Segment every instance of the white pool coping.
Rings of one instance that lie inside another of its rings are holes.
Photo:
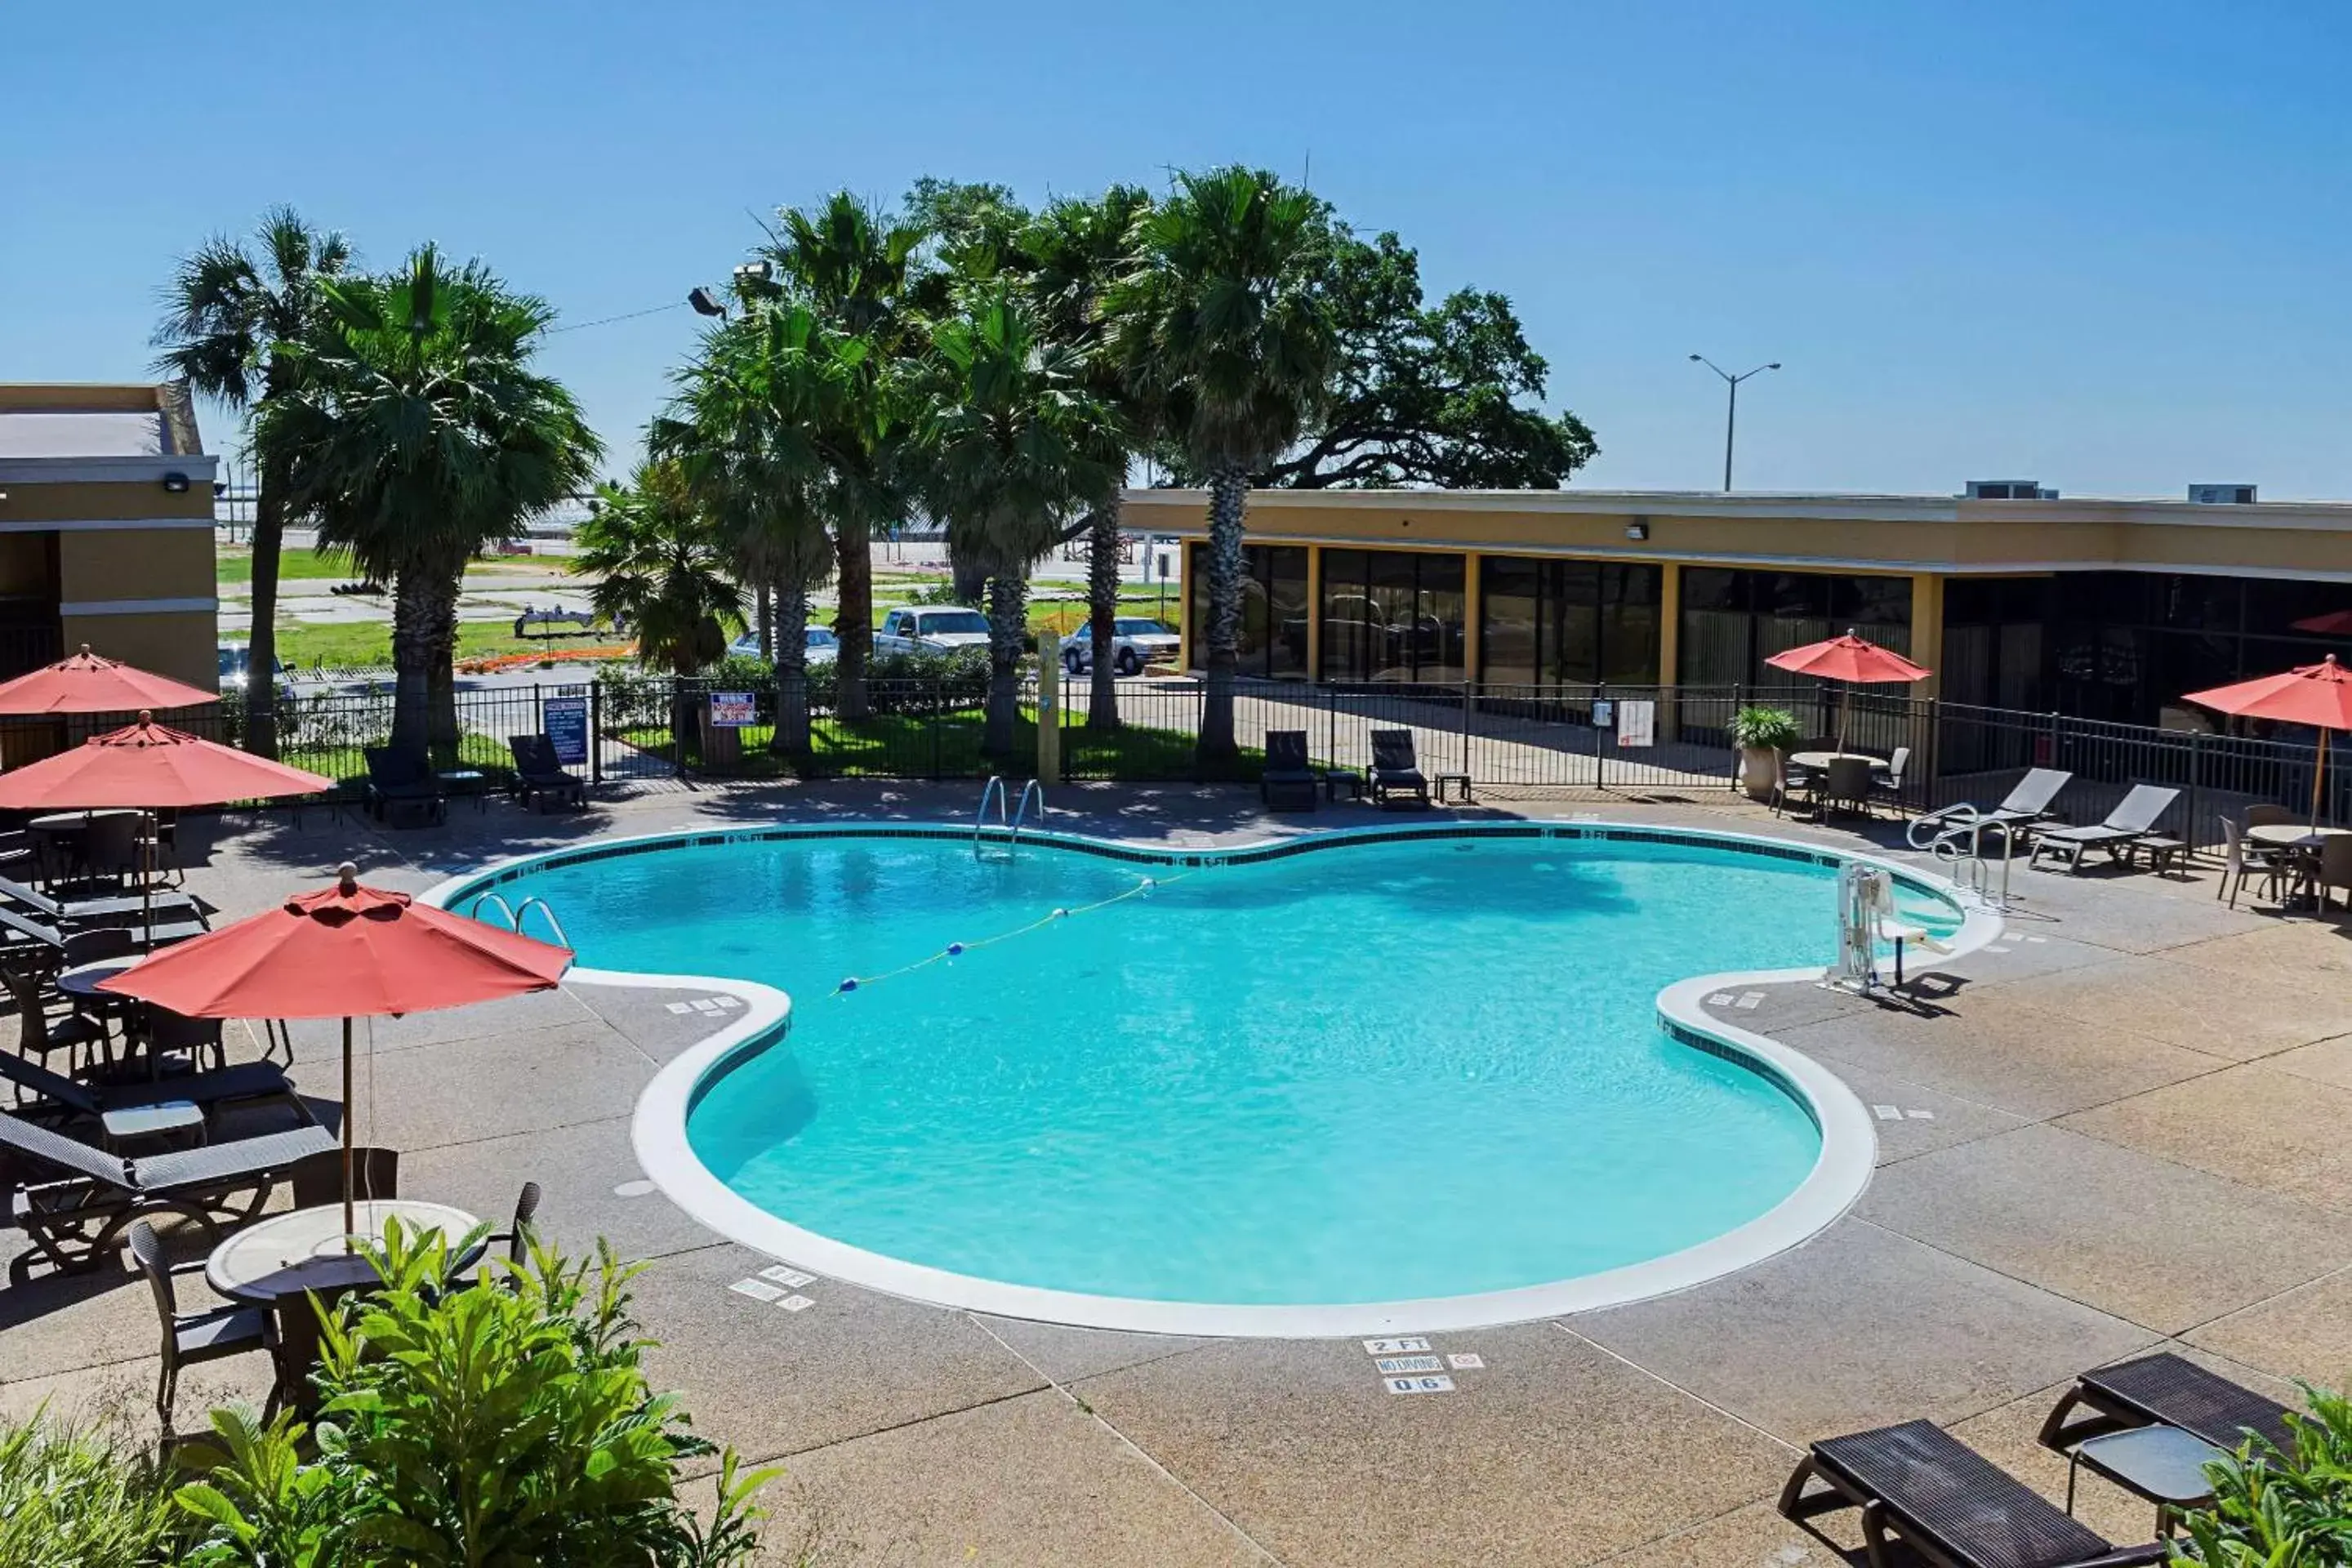
[[[1810,1173],[1773,1208],[1726,1233],[1656,1258],[1571,1279],[1505,1290],[1371,1303],[1223,1305],[1104,1296],[1014,1284],[943,1270],[862,1249],[796,1226],[745,1199],[713,1174],[692,1151],[686,1126],[700,1088],[740,1054],[769,1048],[790,1027],[793,1000],[778,987],[731,978],[573,968],[566,984],[736,994],[747,1004],[742,1016],[663,1067],[639,1098],[631,1136],[640,1168],[685,1214],[721,1236],[807,1271],[926,1304],[1105,1330],[1207,1337],[1323,1338],[1448,1331],[1553,1318],[1671,1294],[1748,1267],[1806,1241],[1844,1214],[1866,1188],[1877,1158],[1874,1117],[1842,1079],[1800,1050],[1706,1013],[1705,997],[1722,990],[1824,980],[1826,967],[1701,974],[1666,985],[1655,1001],[1660,1020],[1746,1057],[1792,1091],[1821,1130],[1822,1150]],[[1915,868],[1804,841],[1710,829],[1596,819],[1352,828],[1178,850],[1065,833],[1029,834],[1034,840],[1129,852],[1152,860],[1244,858],[1269,847],[1424,836],[1527,837],[1528,826],[1585,834],[1623,831],[1714,841],[1733,848],[1760,845],[1879,867],[1918,887],[1934,885]],[[891,837],[971,837],[962,825],[824,823],[693,830],[607,839],[504,859],[438,884],[422,897],[441,908],[504,872],[610,847],[856,835],[860,826]],[[1960,957],[1998,939],[2004,919],[1938,888],[1963,911],[1963,925],[1941,957]]]

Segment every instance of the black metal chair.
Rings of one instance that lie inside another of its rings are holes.
[[[204,1270],[203,1258],[175,1265],[168,1262],[161,1239],[144,1219],[129,1227],[129,1249],[152,1291],[162,1328],[161,1366],[155,1405],[167,1433],[172,1427],[176,1383],[181,1368],[256,1351],[272,1351],[276,1338],[273,1317],[265,1308],[230,1304],[197,1312],[180,1311],[173,1280],[179,1276]]]
[[[344,1195],[344,1170],[341,1150],[332,1149],[308,1156],[293,1165],[289,1175],[295,1208],[341,1205]],[[352,1191],[356,1201],[397,1198],[399,1152],[377,1147],[357,1147],[351,1151]]]
[[[1428,782],[1418,767],[1412,731],[1404,729],[1372,730],[1370,735],[1371,752],[1370,793],[1375,804],[1385,805],[1391,795],[1407,795],[1423,808],[1431,805]]]
[[[1261,780],[1261,803],[1275,810],[1294,807],[1315,810],[1319,779],[1309,761],[1307,733],[1303,731],[1269,731],[1265,737],[1265,760]]]
[[[486,1246],[507,1245],[509,1262],[519,1267],[528,1262],[531,1237],[530,1227],[541,1200],[541,1188],[536,1181],[527,1181],[520,1192],[509,1229],[491,1233],[486,1239]]]

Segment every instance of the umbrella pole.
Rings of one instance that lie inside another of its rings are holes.
[[[342,1097],[341,1140],[343,1212],[346,1252],[352,1249],[351,1237],[355,1229],[355,1207],[353,1198],[353,1154],[352,1121],[353,1108],[352,1026],[351,1016],[347,1016],[342,1019]]]
[[[2311,805],[2311,817],[2310,829],[2315,835],[2318,827],[2325,774],[2327,758],[2329,730],[2321,726],[2318,734],[2317,751]]]

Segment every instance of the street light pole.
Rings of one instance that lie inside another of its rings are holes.
[[[1688,356],[1691,361],[1704,364],[1725,381],[1727,386],[1727,403],[1723,489],[1727,493],[1732,489],[1733,458],[1738,391],[1740,384],[1765,371],[1776,371],[1782,367],[1779,361],[1764,364],[1737,375],[1727,373],[1702,355],[1694,353]]]

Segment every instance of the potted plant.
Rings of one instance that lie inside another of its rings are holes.
[[[1727,731],[1741,758],[1741,784],[1752,800],[1768,801],[1780,776],[1780,756],[1794,748],[1802,734],[1795,716],[1785,710],[1752,706],[1737,711]]]

